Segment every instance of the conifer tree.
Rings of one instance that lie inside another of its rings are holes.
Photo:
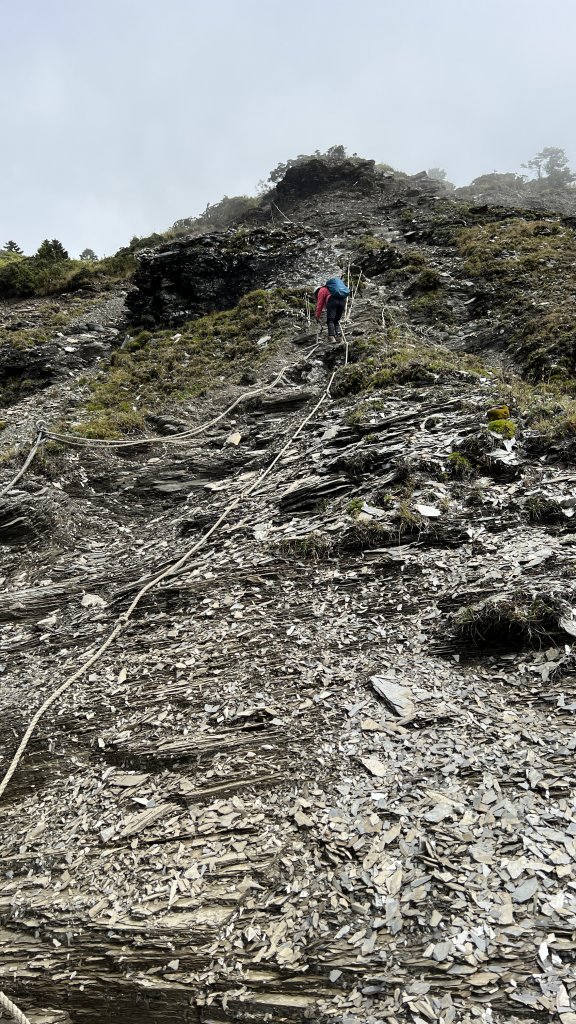
[[[41,244],[36,254],[37,259],[47,262],[55,262],[69,260],[69,255],[59,240],[55,239],[51,240],[45,239]]]

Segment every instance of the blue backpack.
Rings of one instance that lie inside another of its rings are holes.
[[[333,277],[326,282],[326,286],[330,292],[331,296],[335,297],[344,298],[350,294],[350,290],[344,282],[338,277]]]

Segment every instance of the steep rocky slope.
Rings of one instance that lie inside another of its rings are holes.
[[[180,569],[147,593],[116,641],[44,716],[2,800],[0,983],[36,1023],[290,1020],[495,1022],[575,1020],[576,812],[574,801],[574,566],[576,558],[571,262],[572,228],[560,216],[464,206],[426,178],[385,178],[361,160],[330,168],[313,161],[292,171],[249,221],[226,233],[176,241],[144,255],[125,311],[120,293],[72,317],[62,338],[20,335],[22,359],[46,353],[51,373],[24,369],[5,390],[3,482],[14,476],[38,419],[76,439],[48,443],[14,490],[0,500],[2,563],[0,685],[3,769],[36,707],[105,639],[142,585],[195,546],[236,496],[239,504]],[[339,264],[349,268],[355,290],[344,343],[329,349],[309,327],[305,295]],[[129,432],[128,445],[99,446],[91,439],[102,424]],[[4,327],[39,316],[46,327],[46,306],[5,309]],[[122,391],[137,420],[113,419]],[[160,440],[137,447],[143,429]],[[538,359],[526,333],[538,332]]]

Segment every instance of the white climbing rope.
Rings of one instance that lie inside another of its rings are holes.
[[[202,537],[177,560],[147,582],[138,592],[126,611],[121,614],[109,635],[78,669],[53,691],[34,714],[0,783],[0,797],[3,795],[18,766],[38,723],[46,712],[71,685],[91,668],[126,628],[133,613],[145,595],[169,576],[179,571],[201,547],[202,548],[235,508],[258,489],[316,413],[325,400],[330,397],[330,389],[336,373],[334,369],[318,401],[290,437],[270,463],[250,486],[241,491],[226,508]],[[24,474],[31,463],[42,441],[49,437],[59,440],[77,440],[74,436],[56,435],[46,432],[43,424],[39,424],[37,436],[25,462],[15,477],[0,493],[0,497],[8,493]],[[186,433],[187,438],[200,433],[223,418],[242,401],[249,397],[271,390],[282,378],[288,367],[284,367],[270,385],[241,396],[222,413],[207,423]],[[0,991],[0,1005],[17,1024],[31,1024],[30,1020],[4,992]],[[175,435],[171,438],[139,439],[139,443],[175,442]],[[343,329],[342,334],[345,344],[345,366],[348,362],[349,346]],[[319,346],[321,337],[318,333],[316,343],[304,358],[309,358]],[[119,442],[132,445],[136,442]]]
[[[290,368],[290,364],[286,364],[279,372],[271,383],[263,387],[246,392],[236,398],[224,411],[205,423],[193,428],[172,435],[130,439],[115,439],[89,438],[74,434],[47,431],[45,436],[49,439],[84,447],[101,446],[110,448],[133,447],[154,444],[186,444],[190,440],[216,424],[230,413],[241,403],[271,390],[283,380],[285,372]]]
[[[34,441],[27,457],[24,463],[14,478],[0,492],[0,498],[4,497],[15,485],[24,474],[33,460],[40,445],[46,437],[43,426],[39,426],[36,437]]]
[[[18,1024],[32,1024],[24,1014],[4,993],[0,991],[0,1007],[8,1012],[13,1019]]]
[[[110,634],[79,668],[54,690],[34,714],[10,763],[0,783],[0,797],[3,795],[25,751],[38,723],[47,711],[69,687],[100,659],[116,638],[127,626],[130,618],[146,593],[169,576],[179,571],[208,540],[225,521],[233,510],[255,492],[271,472],[324,402],[330,395],[330,390],[336,371],[334,370],[318,401],[273,459],[261,472],[253,483],[241,491],[224,510],[202,537],[178,559],[148,581],[138,592],[126,611],[120,615]],[[346,344],[346,363],[348,358],[348,343],[343,333]]]

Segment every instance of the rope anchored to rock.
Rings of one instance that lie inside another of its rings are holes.
[[[45,425],[42,421],[37,424],[37,433],[25,462],[12,480],[0,492],[0,498],[4,497],[12,489],[25,473],[32,462],[40,446],[47,437]]]

